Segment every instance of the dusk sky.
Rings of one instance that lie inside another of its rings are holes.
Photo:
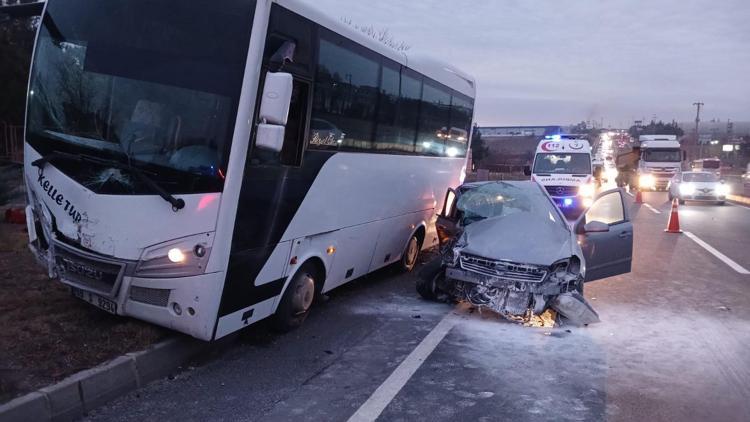
[[[389,29],[396,39],[410,44],[412,52],[438,57],[453,63],[476,78],[478,87],[476,120],[481,125],[566,124],[592,119],[617,127],[629,125],[636,118],[691,121],[696,113],[692,103],[699,100],[705,103],[704,121],[714,118],[750,121],[750,0],[494,0],[380,0],[376,1],[326,0],[308,0],[334,18],[348,17],[355,23]]]

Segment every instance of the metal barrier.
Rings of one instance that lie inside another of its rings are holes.
[[[23,126],[19,125],[11,125],[4,121],[0,121],[0,160],[9,161],[19,163],[23,163]]]
[[[465,182],[488,181],[511,180],[521,181],[524,180],[530,180],[529,176],[526,176],[522,173],[514,173],[492,172],[483,172],[479,171],[472,173],[467,173],[466,175]]]

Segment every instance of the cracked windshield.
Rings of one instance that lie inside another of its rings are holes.
[[[0,0],[0,327],[0,421],[443,421],[748,421],[750,413],[750,157],[750,4],[745,0],[619,0],[455,1],[267,0]]]

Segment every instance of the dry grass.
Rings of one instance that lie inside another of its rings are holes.
[[[22,394],[55,382],[78,371],[92,367],[123,354],[142,349],[164,337],[167,331],[152,325],[131,319],[110,315],[72,297],[67,287],[56,280],[50,280],[36,262],[28,248],[24,226],[0,223],[0,403]]]

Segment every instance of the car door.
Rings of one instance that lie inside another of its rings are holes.
[[[441,212],[438,215],[436,223],[436,229],[438,236],[440,247],[442,247],[449,243],[456,235],[458,231],[456,214],[455,209],[457,194],[455,190],[451,188],[449,188],[446,194]]]
[[[586,274],[585,281],[587,282],[630,272],[632,263],[633,235],[633,226],[624,203],[622,189],[613,189],[599,194],[592,205],[580,219],[576,222],[575,231],[582,249],[586,266]]]

